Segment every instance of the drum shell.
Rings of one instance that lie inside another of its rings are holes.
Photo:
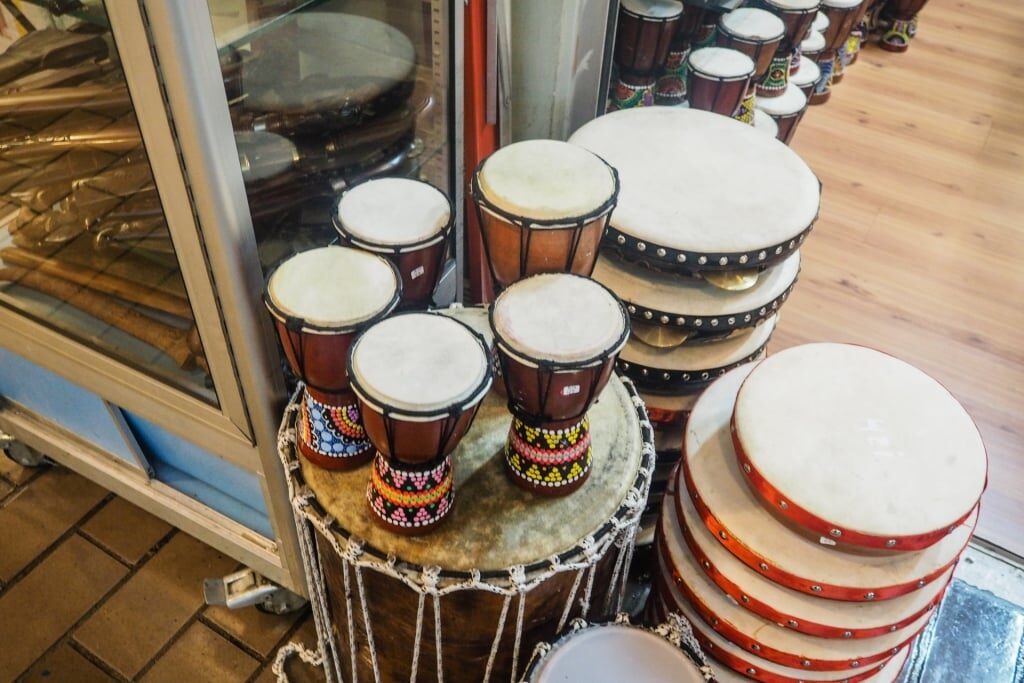
[[[582,417],[609,380],[615,363],[615,354],[591,366],[575,369],[549,369],[524,363],[505,352],[499,344],[499,355],[502,359],[502,371],[508,393],[510,408],[522,419],[529,424],[576,420]],[[546,397],[542,390],[547,385]]]
[[[680,16],[666,19],[656,19],[639,16],[620,8],[618,19],[614,54],[616,62],[622,70],[637,75],[650,75],[665,63],[670,46],[680,24]]]
[[[363,425],[371,442],[383,455],[408,464],[428,463],[451,453],[459,443],[471,426],[479,407],[479,402],[454,417],[446,415],[432,421],[411,421],[398,416],[385,416],[378,407],[360,398],[359,402]]]
[[[318,401],[333,405],[339,405],[351,401],[350,383],[347,372],[349,351],[359,329],[333,333],[316,333],[299,329],[289,329],[286,323],[274,316],[274,324],[287,360],[292,371],[306,383],[307,391]]]
[[[342,241],[345,245],[370,251],[377,253],[391,261],[397,268],[402,282],[401,296],[398,309],[427,308],[432,302],[433,293],[441,274],[448,243],[446,238],[431,244],[397,253],[389,247],[375,247],[348,239],[343,236]]]
[[[838,8],[822,5],[822,11],[829,17],[829,25],[824,33],[825,43],[824,54],[833,54],[846,40],[860,18],[861,4],[846,8]]]
[[[483,679],[495,633],[495,626],[500,620],[504,597],[481,590],[465,590],[448,594],[440,599],[441,649],[446,681],[474,683]],[[374,596],[367,604],[382,681],[410,680],[413,644],[415,636],[418,595],[398,580],[374,571],[363,570],[362,575],[367,596]],[[566,597],[573,589],[575,572],[564,572],[552,577],[526,594],[522,645],[519,656],[519,668],[523,667],[529,658],[533,643],[553,640],[558,636],[557,628]],[[338,640],[343,672],[351,672],[349,635],[343,561],[321,534],[317,532],[316,539],[323,566],[333,634]],[[436,642],[433,624],[433,609],[428,598],[423,627],[418,680],[436,681]],[[590,618],[603,619],[611,616],[596,613],[605,603],[617,554],[613,549],[595,565]],[[358,683],[374,683],[363,612],[358,609],[358,600],[353,597],[352,624],[357,635]],[[517,597],[510,608],[498,653],[512,652]],[[498,654],[490,680],[512,680],[511,656]],[[581,616],[578,599],[569,613],[569,619]],[[408,615],[410,619],[399,619],[396,615]]]
[[[687,90],[689,102],[692,108],[710,111],[726,116],[733,116],[739,109],[748,91],[752,79],[748,77],[741,79],[726,81],[712,77],[690,69],[688,73],[689,80]]]
[[[717,35],[717,45],[724,48],[733,49],[743,53],[750,57],[755,63],[754,81],[759,81],[766,75],[773,59],[782,41],[782,37],[768,41],[754,40],[730,34],[719,27]]]
[[[715,13],[703,6],[691,4],[683,0],[684,9],[676,35],[676,45],[682,47],[684,43],[688,46],[707,38],[706,28]]]
[[[898,21],[910,21],[924,8],[928,0],[888,0],[884,11],[887,16]]]
[[[566,272],[587,276],[592,273],[598,256],[600,244],[608,223],[610,211],[579,226],[531,228],[518,225],[480,207],[481,230],[492,272],[498,284],[503,288],[527,276],[541,273]],[[575,254],[571,254],[577,230],[579,234]]]

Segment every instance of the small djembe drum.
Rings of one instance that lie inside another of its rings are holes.
[[[756,87],[766,76],[785,33],[785,27],[782,21],[770,12],[754,8],[740,8],[724,14],[720,19],[717,34],[717,43],[720,47],[737,50],[744,53],[754,61],[755,69],[750,89],[742,105],[737,119],[753,125],[754,102]]]
[[[788,84],[792,61],[799,51],[801,41],[805,38],[819,8],[820,0],[758,0],[757,5],[779,17],[785,25],[785,33],[780,45],[765,77],[758,85],[758,94],[762,97],[777,97],[783,94]]]
[[[755,62],[741,51],[718,47],[708,47],[695,50],[689,55],[687,64],[687,96],[691,108],[712,112],[737,119],[752,124],[752,106],[754,95],[752,84],[755,71]]]
[[[627,680],[639,683],[705,683],[713,673],[693,635],[690,626],[681,616],[673,615],[656,627],[648,629],[631,625],[626,615],[621,614],[611,623],[592,624],[580,619],[573,622],[566,633],[554,643],[539,643],[519,683],[622,683]]]
[[[879,47],[891,52],[905,52],[916,33],[917,17],[926,4],[928,0],[886,0],[882,12],[882,23],[884,28],[879,39]]]
[[[782,96],[773,98],[759,98],[756,106],[774,119],[778,127],[778,140],[789,145],[808,107],[808,99],[797,85],[793,83],[789,83],[785,92]]]
[[[437,313],[410,313],[393,316],[368,328],[352,345],[349,366],[352,387],[358,399],[365,429],[377,451],[366,496],[376,521],[400,534],[428,533],[448,516],[454,502],[454,466],[450,455],[467,432],[492,383],[491,358],[484,338],[462,322]]]
[[[570,274],[542,274],[525,279],[508,288],[494,301],[490,318],[513,419],[505,449],[507,470],[514,483],[527,490],[549,496],[567,495],[582,486],[592,469],[591,423],[586,413],[612,375],[616,357],[629,335],[629,322],[625,309],[612,292],[593,280]]]
[[[860,18],[860,11],[864,0],[821,0],[822,11],[830,20],[823,34],[825,46],[816,60],[821,72],[820,78],[810,99],[813,104],[821,104],[827,101],[831,95],[832,76],[840,47],[844,44]]]
[[[567,272],[588,276],[592,271],[609,218],[616,204],[619,190],[618,176],[614,169],[593,153],[569,143],[549,140],[530,140],[505,146],[484,159],[473,175],[471,189],[481,228],[482,239],[493,281],[499,290],[527,276],[538,273]]]
[[[612,104],[618,109],[654,105],[656,78],[666,66],[671,45],[683,14],[683,4],[675,0],[621,0],[619,10],[614,51],[615,62],[618,68],[618,78],[614,86]]]
[[[340,197],[333,216],[334,225],[343,243],[384,256],[397,265],[402,281],[401,308],[424,308],[430,305],[448,253],[448,245],[455,218],[455,212],[448,197],[437,188],[425,182],[403,178],[387,178],[368,181],[355,186]]]
[[[304,383],[299,424],[298,450],[311,462],[328,469],[349,469],[363,465],[373,459],[373,448],[364,430],[357,401],[350,388],[347,363],[351,345],[358,332],[389,315],[400,300],[401,279],[394,265],[382,257],[351,248],[331,246],[306,251],[287,259],[270,273],[264,293],[264,301],[273,319],[286,358],[292,370]]]

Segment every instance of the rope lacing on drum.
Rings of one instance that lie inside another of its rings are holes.
[[[450,593],[472,590],[503,596],[502,608],[483,680],[491,678],[513,600],[518,599],[513,657],[513,681],[519,670],[527,594],[559,573],[576,573],[558,624],[561,631],[578,601],[579,615],[588,616],[597,564],[615,547],[617,574],[609,584],[609,602],[614,601],[616,611],[621,604],[632,547],[654,466],[654,450],[649,438],[653,431],[631,381],[622,379],[639,417],[643,444],[641,464],[632,489],[625,497],[619,514],[611,519],[603,532],[587,536],[571,554],[550,557],[528,568],[521,565],[507,568],[505,583],[474,569],[462,574],[447,574],[438,567],[419,567],[400,561],[392,554],[379,554],[358,537],[345,533],[317,503],[311,489],[305,484],[295,446],[296,432],[291,427],[304,386],[301,382],[284,413],[285,417],[278,433],[279,454],[286,473],[286,481],[296,523],[301,559],[306,574],[319,645],[317,652],[307,652],[307,657],[319,657],[329,682],[345,679],[341,656],[331,625],[331,613],[314,533],[341,559],[346,614],[334,616],[344,620],[349,633],[356,633],[355,615],[362,617],[374,680],[382,680],[362,573],[367,568],[399,582],[418,594],[424,611],[428,594],[433,600],[437,681],[443,681],[443,671],[440,599]],[[347,638],[351,680],[358,681],[361,659],[356,638]],[[414,666],[409,680],[417,680],[425,613],[417,619],[417,641],[413,645]],[[297,647],[285,646],[278,652],[275,674],[290,654],[302,654]],[[586,585],[581,599],[579,593],[585,577]],[[354,599],[359,599],[360,605],[352,605]]]

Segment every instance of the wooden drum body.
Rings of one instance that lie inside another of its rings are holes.
[[[484,247],[493,279],[499,290],[527,276],[540,273],[569,272],[587,276],[591,273],[612,211],[616,205],[619,188],[617,172],[598,156],[569,143],[547,140],[530,140],[506,146],[484,160],[473,175],[471,190],[481,229]]]
[[[343,243],[384,256],[397,266],[402,282],[401,307],[406,308],[424,308],[430,305],[448,253],[448,246],[456,214],[450,201],[444,193],[425,182],[403,178],[386,178],[359,183],[340,197],[331,220]]]
[[[682,4],[673,0],[625,0],[620,3],[614,53],[622,78],[635,84],[640,81],[652,79],[656,71],[664,66],[673,39],[679,27],[683,11]]]
[[[687,94],[691,108],[714,112],[726,116],[733,117],[739,112],[743,103],[751,94],[751,85],[755,70],[755,65],[752,59],[740,51],[717,47],[708,47],[694,51],[689,55],[687,73],[688,77]]]
[[[337,680],[366,682],[376,680],[481,681],[489,670],[491,680],[519,680],[535,644],[553,640],[573,618],[604,619],[618,610],[631,548],[654,463],[650,428],[630,386],[613,378],[593,409],[594,470],[577,497],[540,499],[515,487],[505,476],[502,453],[510,415],[498,396],[486,397],[471,428],[454,453],[457,503],[444,526],[435,530],[429,544],[399,536],[378,527],[362,503],[367,479],[358,473],[331,473],[298,462],[290,443],[290,412],[284,424],[286,470],[294,499],[304,553],[313,559],[311,594],[319,632],[327,640],[326,663]]]

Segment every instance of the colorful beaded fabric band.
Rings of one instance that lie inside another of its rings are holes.
[[[745,96],[740,105],[739,111],[732,118],[749,125],[754,125],[754,112],[756,96],[752,88],[751,91]]]
[[[435,525],[445,517],[452,507],[454,478],[450,457],[446,457],[430,469],[424,470],[402,469],[402,465],[378,453],[374,461],[367,496],[371,509],[386,525],[410,531]]]
[[[655,99],[658,104],[666,105],[681,104],[686,98],[686,61],[690,52],[689,47],[682,50],[670,50],[662,74],[657,80],[655,94]]]
[[[785,91],[789,81],[791,58],[791,53],[786,53],[781,55],[777,54],[773,59],[770,65],[767,73],[761,82],[757,84],[757,94],[766,97],[773,97],[780,96]]]
[[[627,83],[620,79],[616,81],[612,97],[612,104],[619,109],[627,109],[637,107],[654,105],[655,89],[655,83],[653,79],[648,83],[637,85]]]
[[[361,423],[359,405],[355,402],[339,406],[327,405],[316,400],[306,391],[301,407],[299,424],[299,435],[303,445],[315,453],[325,458],[342,460],[366,455],[372,446]]]
[[[581,484],[590,473],[592,461],[592,451],[588,417],[584,416],[580,422],[563,429],[548,429],[541,427],[529,426],[517,417],[513,418],[505,450],[507,468],[516,483],[530,489],[539,488],[550,489],[553,494],[563,488]]]

